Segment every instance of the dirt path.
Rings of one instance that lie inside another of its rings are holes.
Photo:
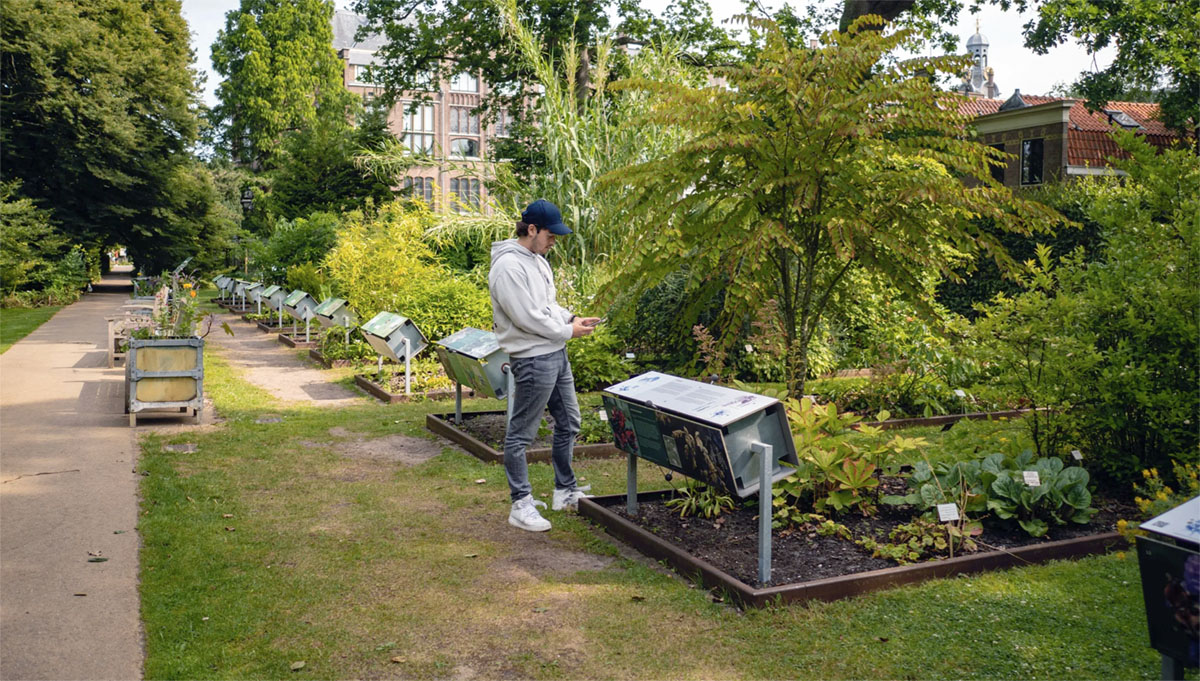
[[[93,293],[66,308],[0,356],[0,656],[0,679],[138,679],[142,673],[143,650],[137,586],[138,570],[136,430],[129,428],[123,405],[123,369],[107,367],[105,316],[114,314],[129,295],[119,290],[129,279],[110,277]]]
[[[297,351],[280,344],[275,333],[262,333],[256,325],[243,321],[238,315],[220,314],[206,340],[207,344],[242,372],[243,378],[266,390],[281,401],[304,402],[329,406],[340,406],[360,403],[363,398],[343,386],[329,382],[325,374],[297,355]],[[232,338],[220,328],[220,322],[226,322],[234,332]]]

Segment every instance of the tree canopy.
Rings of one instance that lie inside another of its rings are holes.
[[[181,194],[178,179],[193,172],[188,146],[195,140],[198,122],[195,111],[196,77],[192,69],[187,26],[177,1],[147,3],[130,0],[100,0],[84,3],[11,0],[0,14],[0,110],[0,161],[7,179],[21,181],[19,193],[50,212],[52,221],[74,243],[93,247],[124,244],[143,266],[175,266],[163,244],[178,244],[179,254],[196,243],[209,208]]]
[[[407,91],[421,92],[428,89],[428,82],[451,79],[456,73],[473,73],[495,88],[483,105],[488,110],[501,107],[517,110],[534,75],[525,61],[508,58],[512,51],[505,30],[504,3],[493,0],[355,0],[354,10],[367,18],[366,30],[383,35],[387,41],[378,54],[382,62],[372,75],[392,100]],[[518,19],[536,38],[543,53],[560,66],[570,50],[577,51],[571,58],[576,67],[576,97],[582,101],[590,91],[590,68],[600,40],[609,37],[618,45],[653,42],[670,36],[703,60],[730,53],[736,46],[726,31],[715,24],[706,0],[681,0],[658,17],[641,8],[637,0],[529,0],[518,3]]]
[[[312,125],[320,118],[344,123],[351,98],[343,83],[343,64],[334,51],[332,27],[333,3],[328,0],[242,0],[240,8],[227,14],[225,26],[212,46],[214,68],[224,79],[216,91],[220,102],[213,112],[218,141],[235,161],[252,164],[258,168],[270,168],[276,160],[286,134]]]
[[[741,329],[746,312],[774,299],[781,315],[789,391],[803,391],[809,343],[833,293],[843,288],[845,274],[856,264],[880,275],[921,303],[922,276],[932,267],[952,279],[955,260],[984,253],[1006,266],[1010,264],[995,235],[982,228],[984,221],[1025,233],[1054,226],[1062,217],[1040,205],[1017,198],[990,177],[989,163],[998,158],[995,151],[972,140],[966,132],[966,117],[922,76],[935,71],[954,72],[964,64],[963,58],[920,59],[879,69],[880,59],[910,35],[860,30],[829,34],[822,49],[793,46],[771,22],[757,22],[768,40],[755,61],[719,70],[729,84],[699,89],[641,80],[625,85],[652,93],[656,104],[647,121],[690,130],[691,139],[663,157],[609,173],[603,181],[624,191],[624,200],[617,206],[634,224],[649,225],[626,245],[628,268],[606,289],[605,297],[639,291],[688,265],[702,287],[725,287],[725,336]]]

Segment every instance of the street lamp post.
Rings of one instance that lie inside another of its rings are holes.
[[[248,187],[242,192],[240,200],[245,215],[249,214],[253,207],[253,190]],[[243,275],[248,277],[248,244],[244,245],[243,270]],[[235,244],[238,238],[235,235]]]

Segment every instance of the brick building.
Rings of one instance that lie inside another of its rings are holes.
[[[482,159],[488,152],[490,139],[506,135],[503,118],[494,126],[484,126],[478,115],[471,113],[488,91],[488,85],[472,74],[460,73],[449,81],[437,83],[431,90],[428,102],[414,106],[414,96],[409,92],[393,105],[388,117],[390,131],[413,151],[431,156],[433,164],[410,169],[402,188],[425,200],[435,210],[463,210],[463,204],[477,207],[486,204],[486,190],[482,181],[486,167]],[[379,64],[376,53],[384,44],[384,37],[373,35],[359,40],[354,36],[366,20],[350,12],[336,11],[333,18],[334,48],[344,64],[344,83],[348,90],[368,100],[382,94],[384,89],[371,83],[367,74],[368,67]]]
[[[1006,100],[983,98],[964,98],[960,105],[963,111],[975,117],[973,124],[983,142],[1015,156],[1007,166],[994,168],[994,178],[1011,187],[1033,186],[1083,175],[1110,174],[1116,172],[1108,166],[1106,159],[1111,156],[1123,156],[1109,134],[1114,124],[1137,132],[1155,146],[1166,147],[1176,143],[1176,136],[1157,120],[1159,109],[1157,103],[1109,102],[1102,111],[1089,112],[1081,100],[1039,96],[1024,96],[1017,90]]]

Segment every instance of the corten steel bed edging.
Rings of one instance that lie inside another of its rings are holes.
[[[323,354],[317,349],[313,348],[308,351],[309,358],[316,362],[326,369],[350,367],[354,365],[354,360],[343,359],[331,360],[325,358]]]
[[[293,348],[298,348],[302,349],[307,348],[311,349],[311,348],[319,346],[319,342],[315,340],[309,341],[300,341],[291,337],[290,333],[278,333],[278,341],[284,345]]]
[[[952,424],[960,420],[1010,419],[1024,416],[1032,411],[1031,409],[1020,409],[992,412],[972,412],[964,414],[951,414],[928,417],[893,419],[885,421],[869,421],[856,424],[876,427],[885,430],[924,426],[932,426]]]
[[[679,547],[651,533],[601,504],[606,501],[624,503],[625,494],[582,499],[579,505],[579,513],[595,522],[608,532],[652,558],[665,561],[683,576],[700,582],[706,588],[724,591],[733,599],[748,607],[765,607],[778,603],[802,602],[810,600],[832,601],[908,584],[914,584],[931,579],[1041,563],[1053,560],[1100,554],[1126,542],[1117,532],[1111,532],[1000,551],[969,555],[805,582],[758,588],[752,587],[711,564],[688,553]],[[673,494],[673,490],[638,493],[638,500],[657,500]]]
[[[454,413],[446,414],[428,414],[426,418],[426,427],[431,431],[455,442],[463,447],[470,454],[486,462],[503,463],[503,453],[456,427],[453,422]],[[583,458],[602,459],[623,457],[627,455],[612,444],[601,443],[599,444],[576,444],[573,451],[574,458]],[[551,448],[529,448],[526,455],[528,462],[549,462],[551,458]],[[464,412],[463,417],[486,415],[506,415],[507,411]]]
[[[410,402],[419,399],[439,399],[452,398],[455,394],[453,390],[443,389],[420,393],[415,392],[410,395],[388,392],[383,387],[360,374],[356,374],[354,378],[356,386],[386,404]],[[310,355],[314,352],[310,350]]]

